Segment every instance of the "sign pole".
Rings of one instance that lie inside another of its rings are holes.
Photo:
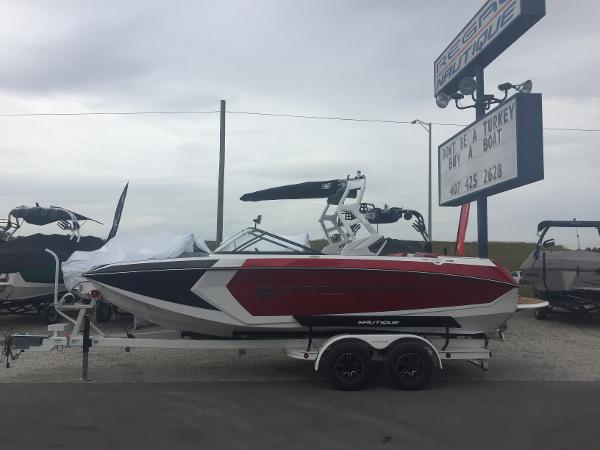
[[[433,245],[432,226],[432,124],[430,121],[428,124],[429,150],[429,154],[428,191],[428,228],[429,238],[432,245]]]
[[[463,235],[470,203],[477,199],[478,255],[482,258],[488,258],[488,233],[487,196],[528,184],[543,179],[543,155],[541,95],[523,91],[524,84],[516,86],[511,83],[504,83],[504,98],[498,99],[491,95],[486,98],[484,90],[484,69],[545,15],[545,0],[486,0],[483,5],[434,62],[434,94],[438,107],[445,108],[454,98],[457,108],[464,109],[476,106],[476,122],[438,147],[438,161],[443,161],[444,165],[438,162],[440,206],[462,206],[458,237]],[[504,104],[488,122],[484,123],[486,111],[494,102]],[[475,104],[466,106],[460,104],[460,98],[476,93]],[[519,93],[507,100],[508,90],[515,88]],[[476,76],[476,91],[472,92],[471,79]],[[464,247],[464,242],[457,241],[457,249]]]
[[[481,258],[488,258],[488,225],[487,202],[487,195],[483,195],[477,199],[477,218],[478,240],[478,256]],[[485,103],[482,102],[485,94],[484,83],[484,72],[482,68],[478,68],[476,74],[476,83],[477,85],[476,98],[478,102],[476,106],[476,120],[481,119],[485,114]]]

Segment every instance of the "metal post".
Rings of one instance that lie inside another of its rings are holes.
[[[488,258],[488,231],[487,208],[487,196],[481,196],[477,201],[477,217],[478,239],[478,256],[481,258]],[[476,106],[476,120],[478,120],[485,115],[485,105],[482,101],[485,95],[484,82],[484,73],[483,69],[478,69],[476,75],[477,89],[476,94],[476,98],[478,102]]]
[[[428,124],[429,146],[429,173],[428,196],[428,230],[430,241],[433,246],[432,225],[432,124],[430,121]]]
[[[428,146],[429,150],[428,161],[429,161],[428,168],[428,219],[427,230],[431,245],[433,240],[432,235],[432,123],[430,122],[427,123],[415,118],[410,124],[417,124],[419,125],[428,132]]]
[[[88,367],[89,359],[90,337],[90,320],[89,309],[84,316],[84,330],[82,352],[82,364],[81,381],[88,381]]]
[[[223,239],[223,213],[224,191],[224,176],[225,154],[225,121],[226,101],[221,99],[220,106],[220,146],[219,165],[218,188],[217,222],[217,231],[216,238],[217,244],[221,243]]]

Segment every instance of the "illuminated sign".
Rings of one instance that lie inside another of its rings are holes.
[[[479,120],[470,125],[438,147],[439,201],[440,206],[457,206],[471,201],[481,196],[488,196],[543,179],[544,175],[543,167],[542,106],[541,94],[515,94]]]
[[[458,83],[462,78],[475,76],[477,68],[483,69],[539,20],[545,15],[545,0],[488,0],[438,58],[434,61],[434,96],[443,91],[450,95],[458,90]]]

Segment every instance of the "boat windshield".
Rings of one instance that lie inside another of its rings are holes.
[[[581,250],[600,252],[600,229],[593,227],[587,227],[583,226],[579,227],[574,226],[572,227],[550,227],[545,230],[538,243],[538,248],[548,251]]]
[[[299,243],[265,231],[255,228],[247,228],[222,243],[213,253],[228,253],[235,254],[258,253],[281,254],[319,254],[310,248]]]

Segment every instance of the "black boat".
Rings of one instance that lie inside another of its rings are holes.
[[[116,234],[127,189],[127,184],[120,198],[112,228],[107,239],[93,236],[81,236],[81,227],[87,221],[101,222],[58,206],[42,207],[38,205],[32,207],[20,206],[10,211],[8,218],[0,223],[0,315],[43,313],[46,322],[53,323],[58,320],[58,315],[51,304],[54,292],[55,262],[53,256],[45,250],[50,250],[56,254],[60,261],[65,261],[74,251],[90,251],[97,250]],[[63,234],[42,234],[38,233],[27,236],[15,236],[16,232],[22,227],[24,223],[40,226],[56,223]],[[66,292],[60,273],[59,278],[59,293]]]

